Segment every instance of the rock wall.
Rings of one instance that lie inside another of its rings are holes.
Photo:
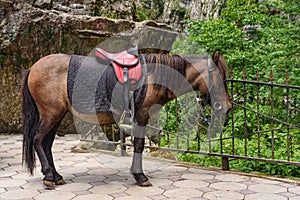
[[[226,1],[222,0],[167,0],[164,4],[164,10],[162,15],[160,19],[161,19],[162,22],[169,24],[174,28],[179,30],[183,30],[184,29],[185,21],[188,20],[195,20],[199,19],[210,18],[217,19],[219,16],[221,7],[224,3]]]
[[[178,34],[165,25],[151,21],[137,22],[121,19],[111,19],[104,17],[95,17],[88,15],[82,15],[81,12],[88,12],[89,8],[78,6],[83,9],[75,10],[69,13],[66,9],[63,11],[56,8],[58,0],[53,2],[53,9],[49,9],[48,4],[43,4],[41,0],[37,0],[30,3],[23,3],[19,0],[0,0],[0,106],[0,132],[15,131],[20,131],[21,125],[20,87],[21,77],[21,71],[28,68],[35,62],[42,57],[52,53],[63,52],[61,53],[89,55],[96,46],[102,47],[109,51],[114,52],[120,51],[138,44],[142,51],[156,51],[158,50],[169,51],[173,42]],[[69,131],[70,120],[66,120],[62,128]],[[69,9],[71,5],[80,4],[84,2],[78,0],[65,6]],[[64,6],[63,2],[60,6]]]

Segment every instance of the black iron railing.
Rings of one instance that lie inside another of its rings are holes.
[[[200,115],[193,116],[197,111],[197,104],[200,103],[194,100],[197,95],[188,95],[182,98],[178,98],[172,103],[165,106],[160,113],[159,119],[156,119],[158,123],[149,123],[147,132],[150,132],[149,141],[145,148],[150,148],[176,152],[181,153],[188,153],[212,156],[217,156],[222,158],[222,169],[229,169],[229,161],[232,159],[240,159],[267,162],[293,165],[300,166],[300,103],[299,98],[300,90],[300,86],[289,85],[289,78],[287,73],[285,79],[285,84],[272,83],[274,79],[271,71],[270,76],[270,82],[261,82],[257,71],[255,81],[247,80],[244,71],[242,80],[236,80],[231,77],[227,82],[232,100],[233,107],[229,115],[222,132],[213,137],[207,137],[206,133],[208,129]],[[91,132],[82,137],[83,141],[101,142],[107,144],[118,144],[122,146],[133,146],[129,140],[121,142],[117,141],[97,140],[93,134],[100,134]],[[191,106],[192,99],[195,103]],[[209,107],[205,112],[209,113]],[[194,108],[196,112],[191,112]],[[130,131],[126,134],[130,135]],[[156,136],[156,140],[152,139]]]

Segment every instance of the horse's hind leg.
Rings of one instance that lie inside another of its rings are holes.
[[[53,189],[55,181],[61,177],[62,178],[56,171],[54,166],[52,154],[51,149],[55,135],[56,130],[63,116],[62,114],[49,117],[51,116],[44,115],[46,116],[41,116],[40,119],[37,129],[37,133],[34,139],[34,146],[40,161],[41,162],[42,170],[41,170],[45,177],[44,176],[43,182],[46,188],[49,189]]]
[[[44,176],[43,182],[46,188],[49,189],[53,189],[54,187],[53,179],[54,179],[52,170],[49,162],[44,148],[43,145],[44,142],[48,133],[50,132],[53,127],[53,122],[52,122],[49,120],[42,118],[41,117],[38,126],[36,135],[34,139],[34,147],[36,151],[41,164],[42,169],[41,170],[45,177]]]
[[[65,184],[65,182],[62,176],[57,172],[54,164],[52,150],[51,150],[55,137],[57,130],[61,122],[61,119],[52,129],[48,135],[47,136],[45,140],[43,145],[49,164],[52,169],[53,177],[53,182],[57,185],[61,185]]]

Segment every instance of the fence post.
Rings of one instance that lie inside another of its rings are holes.
[[[229,170],[229,158],[225,156],[222,156],[222,170],[226,171]]]

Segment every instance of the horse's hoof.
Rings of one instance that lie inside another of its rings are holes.
[[[151,182],[148,180],[140,183],[139,182],[139,186],[144,187],[148,187],[152,186]]]
[[[63,185],[67,183],[63,180],[65,179],[61,179],[55,182],[56,185]]]
[[[48,190],[51,190],[55,188],[54,186],[54,182],[46,180],[43,180],[44,188]]]

